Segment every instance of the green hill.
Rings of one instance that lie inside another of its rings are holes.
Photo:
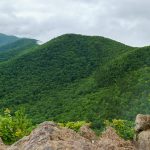
[[[34,122],[37,123],[47,120],[52,120],[61,122],[83,120],[93,122],[94,128],[100,128],[102,124],[103,120],[112,118],[133,119],[137,113],[150,113],[150,47],[138,48],[130,47],[123,44],[103,37],[68,34],[61,36],[50,41],[14,59],[10,60],[6,63],[0,65],[0,101],[1,111],[8,107],[14,110],[21,106],[25,107],[29,115],[32,116]]]
[[[14,42],[0,47],[0,62],[6,61],[13,58],[26,52],[27,51],[29,51],[29,49],[32,49],[38,46],[37,41],[33,39],[29,39],[24,38],[20,39]]]
[[[6,45],[10,43],[12,43],[18,40],[19,38],[15,36],[11,36],[0,33],[0,46],[2,46]]]

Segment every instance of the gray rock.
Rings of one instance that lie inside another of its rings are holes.
[[[136,118],[136,125],[135,129],[136,133],[137,147],[138,150],[150,150],[150,115],[146,115],[138,114]]]
[[[79,134],[72,130],[67,128],[60,127],[56,124],[52,122],[45,122],[41,124],[34,130],[32,132],[29,136],[25,137],[12,145],[13,146],[10,146],[8,150],[15,150],[17,147],[18,149],[16,150],[60,150],[95,150],[96,148],[96,146],[91,144],[90,140],[87,139],[79,135]]]
[[[138,114],[136,117],[135,124],[136,122],[135,130],[137,133],[143,131],[148,130],[146,129],[150,129],[150,115],[146,115]]]
[[[138,138],[138,150],[150,150],[150,130],[145,130],[147,131],[143,131],[139,133]]]

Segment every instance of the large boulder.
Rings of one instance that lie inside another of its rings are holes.
[[[51,122],[45,122],[41,124],[40,124],[29,136],[25,137],[14,144],[10,147],[9,148],[8,150],[59,150],[57,149],[64,150],[92,150],[96,149],[96,146],[92,145],[92,143],[87,139],[81,136],[74,131],[70,129],[62,127],[57,126],[55,123]]]
[[[138,150],[150,150],[150,130],[145,130],[147,131],[143,131],[138,134]]]
[[[136,133],[137,147],[138,150],[150,150],[150,115],[144,115],[138,114],[140,115],[137,115],[136,119],[135,123],[136,121],[136,125],[135,129]]]
[[[146,115],[138,114],[136,117],[135,124],[136,122],[135,131],[138,133],[142,131],[147,131],[145,130],[150,129],[150,115]]]

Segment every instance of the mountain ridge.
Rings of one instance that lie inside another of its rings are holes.
[[[18,40],[19,38],[15,36],[3,34],[4,33],[0,33],[0,46],[2,46],[6,45],[10,43],[12,43]]]
[[[38,40],[24,38],[20,38],[22,39],[19,39],[16,41],[0,47],[0,62],[7,61],[12,58],[17,57],[15,56],[20,55],[26,52],[26,50],[31,49],[32,49],[38,46],[37,41]]]
[[[149,103],[150,83],[150,61],[149,57],[150,47],[139,48],[131,47],[107,38],[94,36],[86,36],[71,34],[66,34],[53,39],[46,43],[37,47],[34,49],[2,65],[0,63],[0,105],[2,106],[1,110],[8,107],[14,110],[22,106],[26,108],[29,115],[32,116],[34,123],[38,123],[47,120],[52,120],[61,122],[66,121],[71,121],[84,120],[92,122],[95,128],[101,128],[102,122],[106,119],[120,118],[125,119],[133,119],[137,113],[149,113],[150,107]]]

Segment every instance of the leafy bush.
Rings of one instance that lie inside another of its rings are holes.
[[[134,131],[133,126],[134,126],[133,122],[125,120],[122,120],[118,119],[120,120],[114,119],[111,121],[106,120],[104,123],[107,127],[109,126],[113,127],[116,131],[118,135],[126,140],[130,140],[133,139],[134,135]]]
[[[77,132],[81,127],[85,125],[89,125],[89,127],[91,123],[88,123],[84,121],[78,121],[76,122],[72,122],[62,123],[58,123],[60,126],[69,128],[75,130]]]
[[[10,110],[8,109],[6,109],[3,116],[0,116],[0,136],[4,142],[4,143],[8,144],[12,144],[14,142],[18,140],[24,136],[29,134],[30,133],[32,129],[32,125],[31,120],[29,120],[25,114],[25,110],[23,109],[21,109],[15,112],[15,114],[13,117],[10,113]]]

